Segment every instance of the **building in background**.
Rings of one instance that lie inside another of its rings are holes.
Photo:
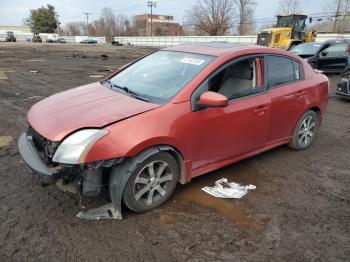
[[[4,25],[0,25],[0,34],[5,34],[9,31],[13,32],[16,35],[30,35],[31,33],[31,29],[27,26],[22,26]]]
[[[180,24],[175,22],[173,16],[163,15],[157,15],[153,14],[151,20],[151,14],[143,14],[134,16],[133,20],[136,33],[140,36],[151,36],[151,21],[152,19],[152,26],[153,36],[179,36],[183,35],[183,29]]]

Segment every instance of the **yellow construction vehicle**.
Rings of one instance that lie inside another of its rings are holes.
[[[265,29],[259,32],[257,39],[257,44],[259,45],[288,50],[297,45],[301,43],[307,42],[311,42],[315,41],[316,35],[315,31],[305,31],[305,24],[307,17],[306,15],[294,14],[288,15],[277,15],[277,24],[275,28]]]

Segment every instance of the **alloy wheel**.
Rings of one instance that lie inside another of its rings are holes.
[[[143,167],[137,176],[134,183],[133,192],[135,200],[141,204],[146,205],[151,205],[155,202],[157,202],[161,199],[167,195],[167,192],[173,178],[174,177],[169,166],[166,162],[159,160],[150,163]]]
[[[298,141],[300,145],[305,147],[309,145],[312,141],[315,133],[316,122],[314,118],[311,116],[309,116],[305,118],[300,126],[298,133]]]

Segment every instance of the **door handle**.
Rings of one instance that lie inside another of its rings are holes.
[[[257,113],[262,113],[268,110],[270,108],[267,106],[259,106],[258,108],[254,109],[254,112]]]

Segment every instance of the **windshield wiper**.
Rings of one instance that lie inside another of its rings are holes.
[[[148,102],[150,101],[139,94],[131,90],[127,87],[125,87],[119,86],[113,83],[109,80],[106,80],[102,83],[107,83],[110,87],[110,88],[114,89],[115,88],[120,89],[127,93],[132,97],[146,102]]]

